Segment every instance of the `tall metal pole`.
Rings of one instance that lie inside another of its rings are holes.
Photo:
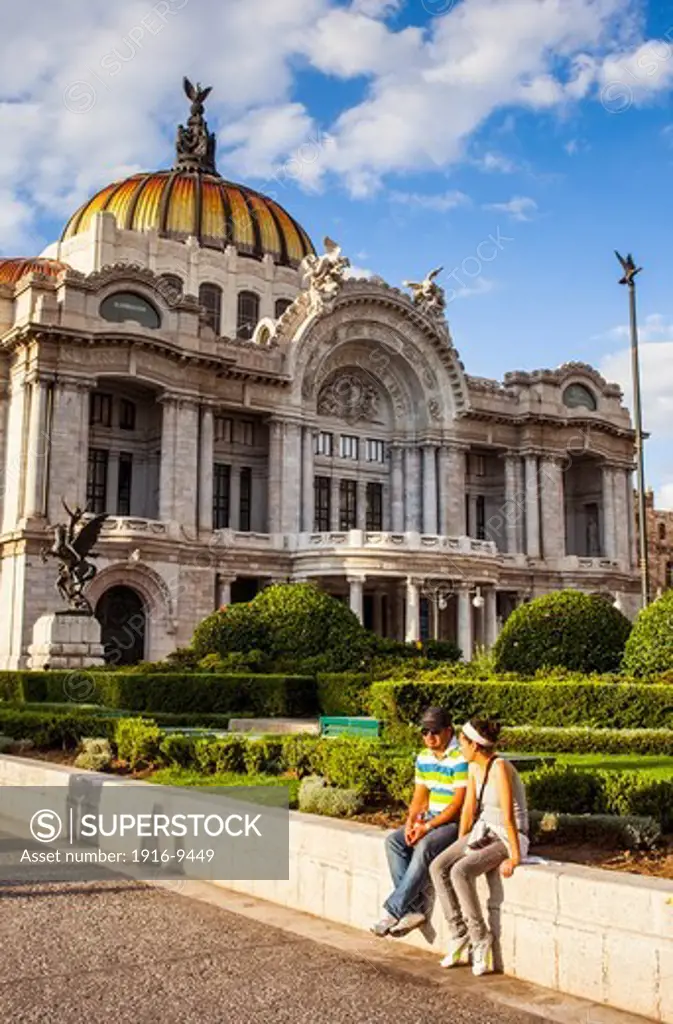
[[[644,609],[649,602],[649,576],[645,488],[643,433],[637,323],[635,278],[642,268],[637,268],[630,253],[625,260],[616,252],[625,274],[619,283],[629,286],[630,331],[635,431],[635,441],[637,465],[638,515],[639,525],[639,556],[641,579],[641,602]]]

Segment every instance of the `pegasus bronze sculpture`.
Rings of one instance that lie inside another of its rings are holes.
[[[95,557],[92,550],[99,538],[104,522],[108,517],[106,513],[95,515],[83,522],[89,511],[78,506],[72,511],[62,498],[63,506],[69,518],[69,523],[59,523],[49,528],[54,532],[51,547],[44,546],[41,552],[42,561],[46,563],[49,557],[56,558],[60,563],[55,588],[71,610],[93,615],[93,608],[83,592],[85,586],[96,576],[97,568],[91,559]]]

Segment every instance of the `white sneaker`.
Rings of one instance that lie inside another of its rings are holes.
[[[466,954],[469,947],[469,937],[466,935],[452,941],[448,952],[445,957],[441,960],[440,965],[443,969],[467,963],[467,958]]]
[[[411,931],[425,923],[426,919],[425,914],[418,912],[410,912],[404,916],[389,929],[389,934],[396,937],[404,936]]]
[[[492,938],[490,935],[481,942],[474,945],[472,949],[472,969],[473,975],[478,976],[493,972],[493,963]]]
[[[398,923],[398,919],[389,914],[385,914],[380,921],[371,926],[370,932],[379,937],[383,937],[387,935],[392,927]]]

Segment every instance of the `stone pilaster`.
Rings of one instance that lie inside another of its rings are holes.
[[[163,407],[162,422],[162,439],[160,477],[160,520],[178,524],[192,534],[197,530],[197,502],[199,435],[199,408],[196,402],[191,398],[167,394],[160,400]],[[185,472],[185,467],[191,467],[191,472]]]
[[[455,446],[445,446],[440,451],[440,487],[441,531],[442,535],[457,537],[466,535],[465,506],[466,462],[466,454],[464,450]]]
[[[302,444],[302,493],[301,528],[303,532],[313,532],[314,524],[314,430],[306,425],[303,429]]]
[[[526,454],[525,459],[525,506],[526,528],[526,552],[528,556],[537,559],[541,558],[540,535],[540,519],[539,496],[538,467],[537,456],[533,454]]]
[[[162,396],[160,400],[162,408],[162,423],[160,479],[159,515],[161,521],[169,523],[175,519],[175,486],[177,469],[176,462],[177,438],[176,439],[178,418],[177,411],[177,400],[171,396]]]
[[[356,514],[356,521],[357,529],[362,530],[366,530],[367,503],[367,482],[366,478],[359,477],[357,481]]]
[[[390,488],[391,508],[391,525],[393,532],[400,533],[404,531],[404,478],[403,449],[398,445],[392,445],[391,450],[391,484]]]
[[[543,555],[545,560],[563,558],[566,553],[565,528],[565,505],[562,460],[556,456],[545,456],[542,460],[540,475],[541,487],[542,534],[543,542]]]
[[[505,501],[504,518],[506,549],[507,553],[516,553],[520,550],[519,546],[520,538],[520,526],[523,520],[525,508],[524,494],[520,493],[519,487],[520,473],[520,457],[515,453],[507,453],[505,457]]]
[[[616,543],[615,491],[615,471],[612,466],[604,465],[602,469],[602,481],[603,537],[602,552],[605,557],[613,560],[617,558]]]
[[[421,464],[421,451],[416,447],[410,446],[405,449],[405,531],[420,532],[421,526],[420,506],[421,492],[421,474],[420,470]]]
[[[46,483],[48,476],[48,464],[50,449],[47,426],[49,391],[49,382],[37,378],[31,383],[30,408],[26,454],[26,477],[24,513],[26,517],[43,517],[46,511]]]
[[[626,472],[620,467],[615,469],[613,482],[615,515],[615,528],[616,558],[623,569],[628,570],[630,562],[629,539],[629,516],[632,506],[627,504],[627,487]]]
[[[419,617],[420,607],[419,586],[415,580],[408,578],[406,584],[406,599],[405,618],[406,622],[405,631],[405,638],[407,643],[413,643],[419,640],[420,636],[420,621]]]
[[[229,521],[229,525],[232,530],[240,530],[240,499],[241,495],[240,480],[240,465],[232,465],[230,479],[230,500],[229,504],[230,510]]]
[[[350,609],[357,617],[361,624],[363,620],[364,576],[349,576],[347,579],[349,586],[349,597]]]
[[[331,478],[330,511],[331,532],[335,532],[339,531],[340,523],[340,482],[337,476]]]
[[[286,421],[284,425],[283,455],[282,464],[282,525],[281,532],[285,534],[297,534],[300,530],[300,489],[302,446],[302,428],[300,424]]]
[[[423,496],[422,519],[422,529],[425,534],[438,534],[437,473],[436,469],[437,463],[436,453],[437,449],[435,445],[428,444],[423,446]]]
[[[201,408],[200,419],[199,454],[199,502],[198,527],[200,532],[208,533],[212,531],[213,525],[213,476],[214,454],[214,420],[212,408],[205,406]]]
[[[83,379],[68,378],[59,380],[54,386],[50,444],[50,462],[48,508],[48,517],[53,522],[62,521],[63,511],[61,500],[63,496],[71,508],[78,504],[83,508],[86,504],[89,439],[89,400],[91,385]]]
[[[458,590],[458,645],[461,649],[463,660],[468,661],[472,660],[473,648],[473,613],[470,590],[465,587]]]
[[[268,512],[267,517],[269,533],[281,533],[282,491],[283,430],[283,422],[273,418],[269,423],[268,483],[268,491],[267,502]]]

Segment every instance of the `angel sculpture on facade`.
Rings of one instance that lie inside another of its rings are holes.
[[[427,274],[421,282],[404,281],[402,285],[412,290],[412,300],[414,304],[420,311],[433,316],[443,318],[446,306],[445,293],[443,288],[437,284],[435,280],[442,271],[444,267],[438,267]]]
[[[342,250],[339,244],[327,237],[324,239],[325,253],[320,257],[310,253],[304,260],[305,273],[303,282],[308,288],[311,307],[317,311],[321,311],[335,299],[343,283],[345,272],[350,265],[350,260],[341,255]]]
[[[42,561],[46,562],[49,556],[55,558],[60,562],[55,588],[71,610],[93,615],[93,610],[83,591],[85,586],[93,579],[98,570],[90,559],[94,557],[92,550],[99,538],[104,521],[108,518],[106,513],[96,515],[80,526],[87,511],[78,506],[72,511],[62,498],[63,507],[70,518],[68,524],[57,524],[53,526],[53,541],[51,547],[43,547],[41,554]]]

